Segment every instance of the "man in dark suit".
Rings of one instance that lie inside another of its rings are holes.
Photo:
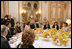
[[[10,18],[8,18],[11,23],[11,27],[14,27],[15,23],[14,24],[14,20],[10,14],[9,17]]]
[[[30,25],[31,29],[34,29],[39,28],[39,24],[35,22],[35,23]]]
[[[7,39],[6,38],[6,37],[8,33],[8,29],[5,25],[1,25],[1,48],[10,48],[10,46]]]
[[[14,34],[14,32],[12,28],[11,27],[11,22],[7,22],[6,25],[8,28],[8,35],[6,36],[9,42],[9,38],[11,38]]]
[[[6,15],[3,20],[3,23],[5,26],[8,21],[9,21],[8,16],[9,15]]]
[[[5,19],[1,18],[1,25],[4,25],[4,20]]]

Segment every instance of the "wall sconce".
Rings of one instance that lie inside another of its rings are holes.
[[[26,15],[26,10],[22,9],[21,12],[22,16]]]
[[[30,17],[33,18],[32,14]]]
[[[41,14],[41,10],[39,9],[40,10],[35,13],[37,14]]]
[[[40,8],[36,13],[37,21],[39,21],[41,13],[41,12]]]

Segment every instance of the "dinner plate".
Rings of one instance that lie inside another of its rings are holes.
[[[50,37],[49,39],[47,38],[42,38],[42,40],[49,41],[50,41]]]

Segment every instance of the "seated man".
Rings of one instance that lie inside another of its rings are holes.
[[[14,27],[15,23],[14,20],[10,14],[8,18],[8,19],[11,23],[11,27]]]
[[[21,27],[19,22],[16,22],[16,27],[15,25],[14,33],[21,33]]]
[[[6,17],[5,15],[3,22],[5,26],[8,21],[9,21],[8,16],[7,14]]]
[[[39,28],[39,24],[35,22],[30,25],[31,29],[34,29]]]
[[[1,25],[1,48],[10,48],[10,46],[6,38],[6,37],[8,33],[8,29],[5,25]]]
[[[11,23],[9,22],[7,22],[6,25],[7,26],[9,30],[8,31],[8,35],[6,36],[9,41],[9,37],[10,38],[13,36],[14,32],[11,27]]]

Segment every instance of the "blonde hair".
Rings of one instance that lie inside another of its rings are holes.
[[[34,31],[31,29],[25,29],[22,35],[22,38],[23,46],[28,46],[33,44],[35,37]]]

